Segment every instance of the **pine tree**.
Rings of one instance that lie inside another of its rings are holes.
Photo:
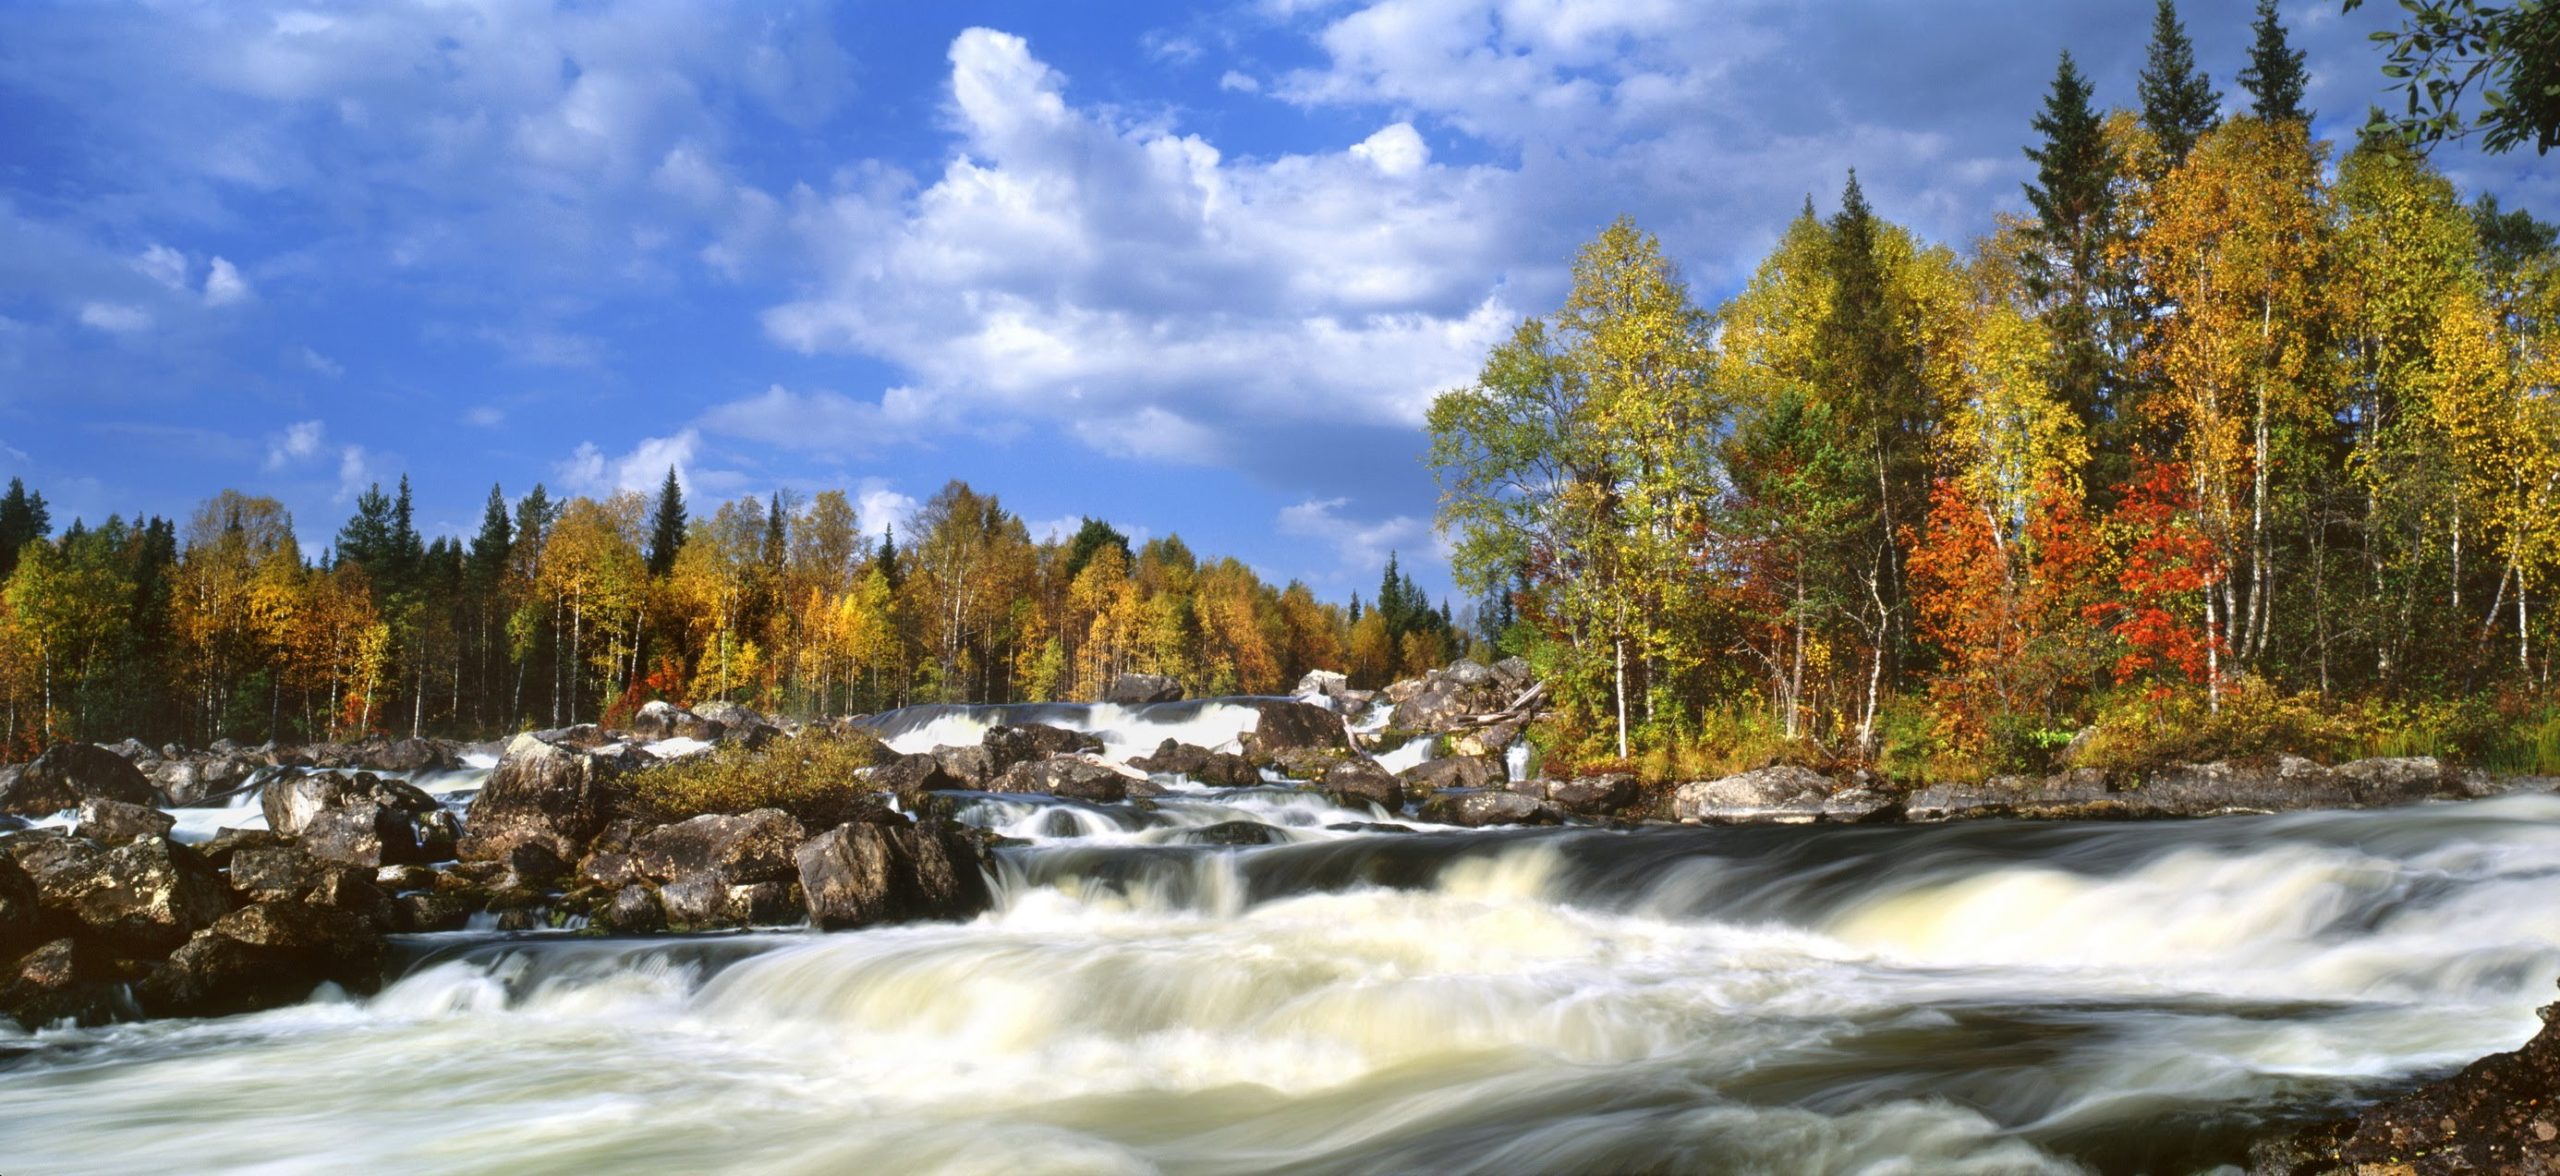
[[[2109,415],[2109,354],[2102,340],[2099,302],[2108,264],[2106,251],[2115,211],[2111,180],[2117,168],[2100,117],[2091,105],[2091,89],[2067,51],[2062,53],[2044,109],[2030,125],[2044,136],[2044,144],[2024,151],[2037,165],[2036,181],[2024,189],[2038,219],[2032,237],[2037,247],[2022,259],[2031,294],[2048,305],[2046,318],[2055,339],[2055,386],[2085,428],[2094,429]]]
[[[2173,165],[2183,162],[2198,138],[2218,121],[2220,94],[2213,89],[2208,76],[2196,68],[2192,45],[2176,13],[2173,0],[2158,0],[2147,62],[2138,79],[2143,122],[2159,141],[2165,158]]]
[[[27,492],[20,478],[12,477],[5,497],[0,497],[0,580],[5,580],[15,569],[23,547],[30,541],[49,536],[52,528],[43,495]]]
[[[412,588],[424,566],[425,549],[416,527],[411,485],[405,472],[401,477],[393,509],[393,523],[383,565],[378,574],[387,585],[387,591],[405,593]]]
[[[363,569],[370,578],[380,579],[395,549],[395,505],[376,482],[357,497],[355,512],[337,534],[334,545],[334,566],[353,565]]]
[[[493,585],[501,578],[512,543],[512,532],[506,500],[499,485],[493,484],[484,509],[483,527],[470,546],[470,561],[475,580],[484,586]]]
[[[2253,96],[2253,113],[2260,119],[2271,121],[2291,120],[2308,122],[2312,114],[2301,107],[2307,78],[2304,68],[2305,53],[2290,48],[2285,30],[2279,21],[2275,0],[2259,0],[2252,29],[2255,35],[2249,65],[2238,75],[2240,83]]]
[[[761,553],[761,560],[767,574],[778,578],[787,561],[789,511],[778,489],[772,494],[766,516]]]
[[[654,578],[662,579],[670,573],[686,536],[686,514],[683,494],[675,467],[671,465],[661,488],[652,522],[650,544],[647,557],[648,572]]]
[[[900,553],[896,545],[893,523],[884,525],[883,538],[875,554],[874,565],[881,573],[884,581],[893,592],[900,588],[903,582],[903,567]]]

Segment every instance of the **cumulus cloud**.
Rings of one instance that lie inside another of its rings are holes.
[[[202,300],[207,307],[220,307],[247,301],[254,296],[248,283],[231,262],[217,255],[211,261],[202,292]]]
[[[689,494],[734,488],[737,480],[734,474],[697,469],[693,463],[701,442],[699,431],[688,427],[671,436],[644,438],[628,452],[618,456],[608,455],[592,442],[582,442],[569,458],[553,467],[558,478],[572,492],[600,496],[624,490],[651,494],[660,488],[669,469],[675,470],[680,485]]]
[[[185,291],[189,278],[190,266],[184,254],[178,250],[163,244],[155,243],[147,248],[133,263],[135,269],[164,287],[174,291]]]
[[[911,535],[911,523],[921,504],[916,498],[896,490],[887,480],[876,476],[863,478],[858,484],[854,496],[859,524],[871,533],[877,534],[885,528],[894,527],[903,535]],[[901,541],[912,544],[912,537]]]
[[[1259,93],[1262,87],[1256,79],[1242,72],[1230,69],[1221,74],[1218,84],[1221,91],[1250,94]]]
[[[1345,497],[1305,500],[1278,511],[1276,526],[1282,534],[1318,541],[1331,547],[1339,557],[1341,575],[1382,570],[1389,555],[1395,552],[1415,553],[1430,547],[1432,531],[1426,521],[1407,515],[1365,522],[1345,516],[1342,511],[1351,501]]]
[[[83,325],[102,331],[118,334],[128,334],[143,331],[153,324],[153,317],[148,310],[140,306],[126,304],[95,301],[82,305],[77,318]]]
[[[319,454],[325,443],[326,429],[323,421],[315,419],[291,423],[282,433],[270,439],[264,469],[274,472],[309,459]]]

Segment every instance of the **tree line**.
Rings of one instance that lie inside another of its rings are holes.
[[[1273,586],[1235,558],[1202,559],[1175,535],[1137,543],[1098,519],[1066,538],[1040,541],[994,497],[953,481],[922,506],[906,539],[884,521],[874,533],[841,490],[740,498],[696,514],[672,468],[658,495],[554,498],[542,485],[513,500],[493,486],[476,535],[427,539],[417,530],[409,482],[366,490],[320,560],[306,559],[291,516],[276,499],[227,490],[204,502],[182,527],[161,517],[54,529],[44,497],[12,478],[0,511],[0,738],[15,753],[58,739],[302,741],[386,734],[483,736],[525,728],[623,720],[646,700],[733,701],[800,717],[860,713],[923,701],[1091,699],[1122,672],[1169,675],[1195,695],[1286,692],[1308,669],[1347,669],[1366,686],[1446,662],[1470,641],[1391,560],[1374,605],[1322,603],[1304,583]]]
[[[2408,699],[2543,693],[2552,672],[2551,576],[2560,566],[2560,274],[2554,228],[2483,193],[2470,202],[2384,119],[2339,157],[2308,133],[2303,67],[2270,3],[2259,5],[2242,104],[2228,117],[2171,4],[2161,0],[2134,107],[2103,109],[2067,51],[2031,124],[2029,208],[1962,250],[1926,241],[1877,214],[1852,174],[1827,218],[1808,201],[1739,294],[1714,311],[1699,306],[1653,238],[1623,218],[1582,249],[1562,308],[1521,324],[1469,386],[1442,394],[1431,411],[1432,453],[1461,585],[1501,600],[1508,648],[1528,653],[1558,690],[1561,746],[1622,758],[1740,723],[1869,759],[1893,749],[1978,765],[2022,762],[2111,706],[2189,698],[2210,715],[2236,690]]]

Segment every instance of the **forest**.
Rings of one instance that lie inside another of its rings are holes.
[[[583,722],[617,723],[648,699],[740,701],[777,715],[840,715],[927,701],[1093,698],[1121,672],[1166,674],[1194,694],[1282,693],[1310,668],[1353,669],[1368,683],[1446,662],[1465,639],[1392,562],[1372,606],[1321,604],[1303,583],[1274,588],[1234,558],[1201,559],[1176,535],[1138,544],[1096,519],[1072,535],[1039,542],[997,499],[955,481],[926,502],[904,542],[889,524],[873,536],[843,491],[739,499],[694,513],[673,469],[659,493],[553,499],[541,485],[511,502],[493,486],[480,531],[467,541],[418,534],[408,484],[367,490],[320,560],[307,559],[289,514],[276,500],[228,490],[204,502],[182,528],[160,517],[54,529],[42,496],[14,478],[0,502],[0,687],[8,745],[20,753],[54,740],[306,741],[394,734],[486,735]]]
[[[2560,266],[2553,227],[2482,192],[2467,199],[2382,115],[2341,156],[2309,135],[2302,66],[2270,4],[2260,4],[2242,102],[2225,107],[2164,0],[2133,106],[2104,109],[2066,51],[2030,124],[2028,208],[1961,249],[1919,239],[1869,205],[1853,172],[1827,218],[1808,201],[1737,296],[1703,308],[1653,238],[1623,218],[1580,251],[1563,307],[1520,325],[1470,385],[1439,398],[1429,428],[1461,587],[1499,595],[1504,646],[1529,653],[1563,703],[1549,748],[1680,776],[1796,752],[1878,766],[1902,778],[2039,770],[2081,730],[2113,752],[2434,752],[2508,766],[2560,770],[2552,697],[2553,575],[2560,563]]]

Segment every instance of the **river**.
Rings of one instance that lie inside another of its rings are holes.
[[[1286,789],[1184,790],[1146,807],[974,797],[963,816],[1029,842],[1000,852],[999,909],[970,923],[645,939],[475,932],[405,937],[401,975],[370,1000],[326,992],[301,1006],[238,1018],[0,1034],[0,1173],[363,1172],[2186,1172],[2239,1159],[2253,1133],[2397,1090],[2531,1037],[2560,969],[2560,798],[2539,795],[2388,810],[2148,823],[1977,822],[1924,826],[1379,831],[1328,827],[1377,820]],[[1192,844],[1203,827],[1236,819],[1281,827],[1284,843],[1247,848]],[[1143,750],[1170,720],[1123,733],[1114,751]],[[1225,719],[1212,707],[1179,718],[1203,740]]]

